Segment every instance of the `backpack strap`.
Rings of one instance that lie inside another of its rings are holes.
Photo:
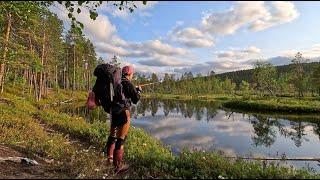
[[[113,83],[110,83],[110,94],[111,102],[113,102],[114,92]]]

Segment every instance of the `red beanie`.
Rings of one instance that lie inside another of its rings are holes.
[[[133,67],[131,66],[124,66],[122,69],[122,74],[124,75],[128,75],[133,73]]]

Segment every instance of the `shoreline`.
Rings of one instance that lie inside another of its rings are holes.
[[[258,98],[244,99],[240,96],[233,97],[225,95],[189,95],[191,96],[183,95],[159,94],[152,94],[148,93],[146,94],[142,94],[142,97],[147,98],[153,98],[179,100],[189,100],[212,101],[216,101],[221,102],[221,106],[224,108],[230,108],[234,109],[247,111],[251,112],[255,111],[256,112],[263,112],[292,113],[301,114],[320,113],[320,100],[316,98],[306,98],[302,99],[283,97]]]

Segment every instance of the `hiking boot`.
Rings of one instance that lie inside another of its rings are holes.
[[[114,171],[116,175],[117,174],[126,173],[129,169],[129,165],[122,163],[123,164],[119,166],[121,167],[117,167]]]
[[[113,164],[113,157],[109,157],[108,156],[107,161],[109,164]]]
[[[115,167],[115,171],[114,169],[115,174],[124,173],[128,171],[129,169],[129,165],[126,164],[122,161],[123,157],[123,149],[118,149],[120,150],[115,150],[114,153],[114,159],[113,163]]]
[[[103,158],[107,158],[106,160],[107,162],[112,164],[113,160],[113,155],[115,147],[115,141],[113,141],[109,138],[108,137],[108,141],[103,149],[102,154],[103,154]]]

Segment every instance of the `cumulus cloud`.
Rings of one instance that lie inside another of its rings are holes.
[[[245,69],[250,69],[254,67],[254,63],[257,61],[251,60],[240,61],[234,60],[221,60],[223,61],[216,60],[212,60],[214,61],[209,61],[204,63],[192,65],[188,67],[179,68],[175,68],[174,70],[175,72],[183,74],[185,72],[193,72],[191,73],[196,74],[200,73],[203,75],[207,75],[212,71],[219,74],[220,73],[233,71]]]
[[[268,11],[264,5],[264,2],[236,2],[235,6],[228,10],[223,12],[213,12],[204,16],[201,23],[203,30],[209,32],[213,34],[217,34],[221,35],[232,34],[238,29],[248,23],[252,22],[261,18],[267,14],[268,14]]]
[[[215,45],[214,37],[218,35],[226,35],[233,34],[239,29],[243,27],[247,27],[250,31],[260,31],[271,27],[277,25],[285,23],[290,22],[299,17],[299,13],[292,2],[273,2],[269,3],[261,2],[251,2],[241,1],[239,2],[235,2],[235,5],[229,9],[225,11],[219,12],[213,12],[205,13],[199,26],[200,27],[190,27],[182,29],[182,23],[176,25],[168,34],[171,39],[190,48],[209,47]],[[225,56],[226,55],[232,55],[232,52],[226,52]]]
[[[139,58],[140,66],[143,68],[136,68],[144,72],[148,71],[151,72],[155,72],[155,68],[150,69],[146,67],[150,66],[154,67],[157,66],[178,66],[185,65],[189,63],[185,62],[182,63],[177,57],[185,57],[191,54],[186,49],[175,47],[162,41],[158,39],[150,40],[142,42],[133,42],[127,41],[118,36],[116,27],[112,24],[108,17],[102,13],[100,13],[96,20],[91,20],[88,10],[82,8],[81,14],[74,13],[77,19],[84,24],[84,33],[93,43],[97,51],[100,56],[105,56],[107,53],[109,57],[114,55],[119,56],[122,58]],[[68,17],[67,18],[67,13],[62,5],[56,4],[56,7],[51,7],[52,11],[56,13],[60,19],[64,20],[65,24],[70,27],[70,21]],[[140,12],[149,9],[157,3],[152,2],[148,2],[146,6],[138,6]],[[107,4],[103,6],[103,7],[107,7]]]
[[[183,61],[176,58],[174,58],[167,56],[160,55],[156,55],[151,58],[152,59],[141,60],[137,63],[143,64],[141,65],[156,66],[187,66],[192,64],[192,62],[188,61]]]
[[[131,43],[127,46],[132,49],[137,49],[145,51],[149,54],[157,54],[170,56],[177,55],[184,55],[188,54],[188,51],[182,48],[177,48],[165,43],[161,42],[162,41],[155,39],[157,40],[150,40],[145,42],[139,43]]]
[[[191,48],[204,47],[209,47],[214,45],[214,41],[212,37],[208,34],[206,34],[199,30],[198,29],[189,27],[190,28],[180,29],[176,28],[171,32],[169,33],[169,37],[173,40],[179,43]]]
[[[272,2],[268,5],[264,2],[247,2],[244,1],[240,2],[236,2],[234,6],[227,11],[219,12],[214,12],[208,13],[202,18],[201,27],[203,31],[208,32],[215,35],[223,35],[232,34],[236,32],[239,28],[244,27],[249,25],[248,29],[255,31],[260,31],[273,26],[284,23],[289,22],[295,19],[299,16],[299,12],[295,8],[294,4],[291,2]]]
[[[137,72],[141,74],[148,75],[150,75],[152,73],[156,73],[157,75],[161,75],[163,74],[160,68],[151,66],[142,65],[130,62],[123,58],[122,58],[118,61],[124,66],[128,65],[133,66],[135,72]]]
[[[281,54],[284,56],[292,58],[293,57],[298,53],[296,52],[301,52],[303,56],[303,57],[308,58],[316,58],[320,56],[320,44],[314,44],[310,49],[298,50],[287,50],[282,52]]]
[[[210,61],[205,63],[208,64],[217,71],[215,72],[218,73],[229,71],[233,71],[243,69],[248,69],[253,67],[253,65],[251,61],[240,62],[238,61],[227,60],[223,61]]]
[[[278,24],[282,24],[288,22],[289,22],[295,19],[300,15],[299,13],[292,2],[288,2],[276,1],[275,2],[271,2],[273,7],[274,11],[273,13],[267,13],[263,18],[259,19],[251,24],[249,28],[250,29],[256,31],[260,31]]]
[[[258,48],[254,46],[252,46],[245,49],[239,50],[232,50],[216,52],[217,56],[217,58],[222,58],[235,59],[242,59],[247,58],[245,59],[251,58],[255,57],[253,56],[261,55],[261,49]]]
[[[97,20],[93,20],[90,18],[90,14],[88,10],[84,8],[79,7],[81,10],[81,14],[75,13],[74,14],[78,21],[82,22],[84,25],[84,34],[91,40],[97,42],[104,42],[108,41],[116,34],[117,30],[115,26],[111,23],[108,17],[103,15],[99,15],[96,19]],[[68,18],[67,14],[68,14],[64,6],[57,3],[55,3],[53,7],[52,5],[49,9],[57,15],[59,19],[63,20],[66,29],[69,29],[71,24],[71,20]],[[77,4],[75,8],[78,8]]]
[[[188,71],[205,74],[213,70],[218,73],[252,67],[253,63],[245,60],[252,58],[256,58],[261,55],[261,50],[253,46],[243,49],[232,49],[216,52],[216,58],[212,61],[200,64],[195,64],[195,58],[190,58],[191,54],[187,48],[191,48],[210,47],[215,45],[214,37],[218,35],[223,35],[232,34],[242,27],[247,27],[251,30],[256,31],[262,30],[273,26],[279,24],[292,21],[300,15],[291,2],[273,2],[268,5],[263,2],[236,2],[234,6],[227,11],[219,12],[211,12],[204,16],[199,27],[190,27],[182,28],[183,22],[178,22],[175,28],[168,33],[168,38],[185,46],[186,48],[176,47],[160,39],[155,39],[142,42],[131,42],[121,38],[117,33],[117,28],[111,22],[107,16],[101,12],[95,21],[91,20],[88,10],[83,9],[80,14],[75,13],[77,19],[84,24],[84,32],[89,39],[93,42],[99,55],[118,56],[129,59],[130,58],[137,58],[139,65],[135,65],[140,72],[154,72],[163,73],[165,69],[160,69],[170,66],[176,67],[174,72],[182,73]],[[140,13],[141,16],[148,16],[148,10],[153,8],[157,2],[148,2],[146,7],[138,5],[136,13]],[[62,12],[54,9],[59,18],[63,20],[66,25],[70,26],[70,20],[67,16],[67,11]],[[303,52],[304,55],[316,56],[319,52],[320,45],[316,45],[310,50]],[[107,6],[107,2],[98,10],[99,12],[108,11]],[[121,16],[125,17],[126,15],[112,14],[115,16]],[[119,13],[126,12],[116,10],[114,13]],[[59,9],[65,9],[61,5]]]
[[[107,43],[96,43],[96,46],[99,52],[102,53],[114,54],[118,56],[127,57],[148,57],[149,55],[144,51],[132,51],[122,48],[124,47],[112,45]]]

